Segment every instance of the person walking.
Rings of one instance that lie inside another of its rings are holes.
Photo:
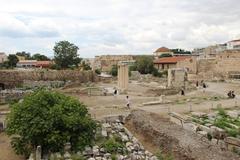
[[[126,105],[129,110],[130,108],[130,100],[129,96],[126,96]]]
[[[117,89],[114,89],[114,97],[118,96],[117,95]]]

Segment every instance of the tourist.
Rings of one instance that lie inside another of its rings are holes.
[[[235,98],[236,95],[235,95],[234,91],[229,91],[227,95],[228,95],[229,98]]]
[[[114,89],[114,97],[118,96],[117,95],[117,89]]]
[[[181,90],[181,95],[184,96],[185,94],[185,92],[183,88]]]
[[[129,96],[126,96],[126,99],[127,105],[126,105],[129,110],[130,108],[130,101]]]
[[[206,84],[204,82],[203,84],[203,88],[207,88]]]
[[[196,85],[196,87],[199,87],[199,82],[197,80]]]

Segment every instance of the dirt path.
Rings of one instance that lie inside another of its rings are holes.
[[[0,160],[24,160],[24,157],[23,157],[16,155],[12,148],[10,144],[10,140],[8,136],[6,134],[2,133],[0,133]]]
[[[166,115],[170,110],[171,112],[186,113],[192,111],[209,111],[214,108],[218,108],[216,107],[221,106],[224,108],[232,108],[240,105],[240,99],[238,94],[236,99],[225,99],[214,101],[206,100],[198,104],[190,103],[192,102],[187,102],[183,104],[160,104],[160,105],[136,107],[134,108],[139,108],[146,111],[156,113],[163,115]],[[238,89],[236,93],[238,93],[238,90],[240,90],[239,84],[225,83],[208,83],[209,87],[207,88],[203,94],[215,94],[219,95],[226,96],[227,91],[232,90],[234,89],[232,88]],[[200,91],[197,91],[193,91],[193,92],[186,94],[189,95],[193,95]],[[200,92],[204,92],[201,88]]]

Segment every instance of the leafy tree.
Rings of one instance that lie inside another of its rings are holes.
[[[80,64],[81,59],[79,58],[77,53],[79,48],[74,44],[67,41],[61,41],[56,43],[53,50],[54,50],[54,59],[56,64],[62,68],[69,68],[73,66],[78,66],[79,62]]]
[[[17,56],[21,56],[25,57],[26,61],[27,60],[31,59],[31,54],[24,51],[20,52],[17,52],[16,54]]]
[[[111,69],[110,74],[115,77],[118,75],[118,66],[117,65],[113,65]]]
[[[168,53],[163,53],[165,54],[161,54],[159,57],[159,58],[168,57],[172,57],[172,55]]]
[[[6,68],[12,67],[10,68],[16,67],[16,65],[18,62],[19,61],[16,55],[12,54],[11,53],[8,57],[8,60],[4,63],[5,67],[8,67]]]
[[[96,74],[100,75],[101,74],[101,70],[100,69],[96,69],[95,72]]]
[[[85,61],[82,62],[80,67],[84,70],[91,70],[92,69],[89,64],[85,63]]]
[[[138,71],[142,74],[150,74],[152,73],[154,69],[153,58],[149,56],[141,56],[137,58],[136,63],[136,67]]]
[[[17,154],[21,154],[28,155],[36,146],[41,145],[44,152],[55,152],[62,151],[65,143],[70,142],[74,151],[83,149],[84,145],[90,144],[94,136],[94,132],[96,128],[96,123],[91,118],[88,113],[86,106],[75,99],[56,92],[53,92],[45,90],[38,90],[30,95],[25,97],[22,102],[16,103],[11,106],[11,111],[7,118],[8,125],[7,130],[8,135],[13,136],[12,141],[12,145]]]
[[[45,61],[50,60],[47,56],[37,53],[35,54],[31,57],[31,59],[41,61]]]
[[[171,51],[175,54],[191,54],[191,52],[189,51],[185,51],[184,49],[180,49],[179,48],[175,49],[171,49]]]

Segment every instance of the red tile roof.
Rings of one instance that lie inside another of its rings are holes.
[[[186,59],[191,57],[187,56],[178,56],[176,57],[167,57],[161,58],[154,60],[154,64],[175,64],[179,61],[185,60]]]
[[[36,67],[37,66],[38,66],[41,67],[39,66],[46,67],[47,67],[51,65],[52,63],[52,61],[37,61]]]
[[[165,47],[162,47],[160,48],[155,51],[155,53],[160,52],[171,52],[171,50]]]
[[[236,39],[238,40],[233,40],[229,42],[240,42],[240,39]]]

